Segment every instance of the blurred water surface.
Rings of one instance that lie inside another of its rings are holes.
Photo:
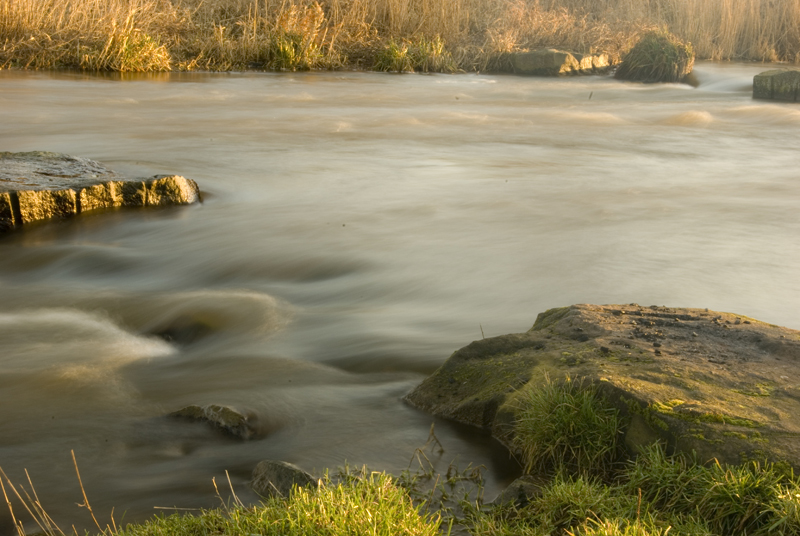
[[[74,448],[94,511],[131,521],[152,515],[154,506],[196,507],[216,505],[212,478],[224,483],[226,469],[238,494],[254,501],[245,484],[259,459],[280,459],[317,471],[347,463],[398,472],[427,440],[432,418],[403,405],[400,398],[458,348],[481,337],[528,330],[539,311],[574,303],[631,303],[712,308],[800,329],[800,196],[798,138],[800,106],[752,101],[751,81],[764,65],[700,63],[696,70],[700,86],[628,84],[605,77],[546,79],[499,76],[398,76],[362,73],[247,74],[173,74],[120,78],[64,73],[0,72],[0,149],[7,151],[48,150],[93,158],[132,176],[174,172],[197,180],[205,196],[202,205],[166,210],[117,211],[28,228],[0,238],[0,465],[16,483],[24,481],[27,467],[45,507],[64,525],[89,526],[69,453]],[[452,462],[487,466],[489,499],[517,470],[505,452],[478,432],[439,422],[435,425],[446,452],[433,461],[441,468]],[[187,404],[231,404],[256,416],[261,438],[242,443],[204,426],[164,417]]]

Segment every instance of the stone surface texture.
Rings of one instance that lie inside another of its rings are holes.
[[[186,419],[204,421],[228,434],[244,440],[250,439],[256,435],[256,429],[253,417],[246,415],[234,408],[227,406],[213,404],[204,406],[192,405],[183,408],[170,414],[170,416]]]
[[[517,394],[550,381],[561,381],[568,376],[593,385],[623,415],[625,445],[633,455],[641,446],[660,440],[670,449],[687,452],[696,451],[705,462],[714,458],[727,463],[757,460],[785,461],[800,470],[800,332],[762,322],[744,316],[698,309],[629,305],[574,305],[541,313],[530,331],[476,341],[454,353],[440,369],[405,397],[407,403],[438,416],[489,429],[496,438],[513,449],[515,414],[518,410]]]
[[[510,61],[513,72],[521,75],[550,76],[603,73],[607,71],[611,66],[608,55],[604,54],[591,55],[575,54],[569,52],[553,49],[541,49],[528,52],[514,53],[510,55]]]
[[[280,496],[288,497],[294,486],[301,487],[318,487],[318,481],[305,471],[292,464],[285,462],[267,460],[259,463],[254,469],[251,482],[252,489],[262,497]]]
[[[753,98],[756,99],[796,102],[800,101],[800,70],[784,69],[776,69],[763,72],[755,76],[753,82]]]
[[[196,203],[200,199],[198,185],[193,181],[180,176],[157,176],[145,179],[126,179],[99,163],[91,160],[57,153],[41,152],[28,152],[18,153],[0,152],[0,232],[37,221],[67,217],[91,211],[118,207],[175,205]]]

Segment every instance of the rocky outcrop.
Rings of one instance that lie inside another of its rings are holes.
[[[313,476],[290,463],[275,461],[262,461],[254,469],[251,482],[252,489],[262,497],[268,497],[277,496],[288,497],[294,487],[318,487],[318,481]]]
[[[535,51],[515,53],[510,54],[508,58],[512,69],[515,74],[541,76],[550,76],[603,73],[608,71],[611,65],[608,54],[586,55],[551,49],[541,49]]]
[[[556,381],[568,377],[592,384],[623,416],[625,445],[634,454],[641,446],[660,440],[673,450],[698,453],[701,459],[737,463],[750,459],[784,461],[800,469],[800,353],[800,332],[760,322],[744,316],[698,309],[630,305],[576,305],[542,312],[529,332],[478,340],[454,353],[440,369],[405,397],[409,404],[439,416],[489,429],[495,437],[513,449],[516,396],[524,390],[539,387],[549,378]]]
[[[62,154],[45,152],[28,152],[18,153],[0,152],[0,232],[37,221],[67,217],[97,210],[119,207],[175,205],[196,203],[200,199],[198,186],[194,181],[175,175],[162,175],[144,179],[128,179],[92,160]]]
[[[753,82],[753,99],[773,100],[793,102],[800,100],[800,70],[784,69],[777,69],[763,72],[755,76]]]
[[[169,414],[168,416],[192,420],[203,421],[228,434],[238,438],[246,440],[255,436],[257,431],[255,425],[253,417],[246,415],[231,407],[213,404],[205,406],[191,405]]]

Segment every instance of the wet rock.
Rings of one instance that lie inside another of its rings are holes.
[[[599,73],[607,71],[610,67],[609,57],[605,54],[593,55],[574,54],[569,52],[552,49],[542,49],[528,52],[512,53],[509,58],[511,66],[514,73],[522,75],[550,76]]]
[[[696,451],[702,459],[736,463],[751,459],[785,461],[800,469],[800,344],[800,332],[749,319],[736,324],[735,320],[744,316],[697,309],[608,305],[575,305],[542,312],[529,332],[478,340],[454,353],[441,368],[405,397],[406,402],[430,413],[490,430],[493,436],[513,449],[516,398],[522,390],[538,388],[549,378],[559,382],[568,376],[594,385],[623,416],[625,445],[631,453],[654,441],[664,441],[671,450]]]
[[[180,176],[157,176],[147,179],[126,179],[99,163],[91,160],[57,153],[41,152],[14,153],[0,152],[0,231],[9,230],[31,222],[71,216],[90,211],[120,207],[191,204],[199,201],[199,190],[195,182]]]
[[[753,98],[758,99],[773,100],[793,102],[800,100],[800,70],[784,69],[778,69],[763,72],[755,76],[753,82]]]
[[[226,433],[245,440],[249,439],[256,435],[256,429],[254,425],[254,418],[248,416],[229,406],[213,405],[201,406],[195,405],[191,405],[169,414],[173,417],[195,420],[204,421],[210,424]]]
[[[282,496],[288,497],[294,486],[301,487],[318,487],[318,481],[305,471],[290,463],[277,461],[262,461],[254,468],[251,484],[252,489],[262,497]]]

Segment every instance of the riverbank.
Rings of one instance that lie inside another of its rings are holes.
[[[489,0],[324,0],[317,2],[286,0],[112,0],[100,3],[90,0],[21,0],[0,6],[0,67],[7,68],[42,69],[59,68],[122,71],[208,70],[213,71],[250,70],[358,69],[485,72],[502,69],[505,53],[550,46],[582,53],[606,52],[614,59],[631,47],[641,32],[661,26],[694,45],[698,59],[799,62],[800,52],[800,6],[790,0],[744,0],[736,3],[712,4],[697,2],[670,3],[611,0],[601,8],[584,0],[563,0],[494,2]]]

